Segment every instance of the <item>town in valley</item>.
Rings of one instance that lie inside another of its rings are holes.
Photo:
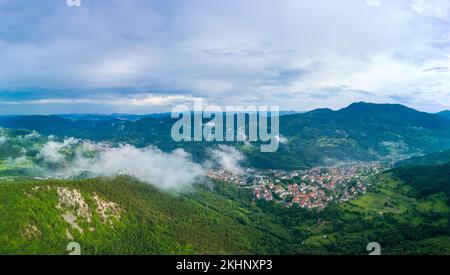
[[[214,179],[235,184],[240,188],[244,188],[251,189],[255,200],[273,201],[287,207],[297,207],[309,209],[323,209],[331,203],[341,203],[356,199],[367,192],[367,190],[372,184],[370,177],[387,169],[389,165],[378,162],[370,162],[326,167],[316,167],[311,169],[305,170],[284,171],[278,170],[264,170],[246,169],[244,173],[238,174],[231,173],[222,169],[212,169],[208,171],[208,177]]]

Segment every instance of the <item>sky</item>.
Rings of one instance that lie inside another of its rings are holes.
[[[194,98],[203,98],[208,103],[224,106],[231,105],[261,105],[280,106],[281,110],[307,111],[316,108],[341,109],[353,102],[398,103],[429,112],[435,112],[450,108],[450,0],[185,0],[81,0],[81,6],[70,6],[63,0],[1,0],[0,8],[0,114],[105,113],[149,113],[170,111],[176,104],[190,104]]]

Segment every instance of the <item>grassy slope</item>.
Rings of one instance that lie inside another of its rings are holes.
[[[328,253],[351,254],[357,252],[356,248],[373,241],[380,242],[384,254],[430,254],[435,247],[434,254],[450,254],[449,222],[450,208],[447,203],[447,198],[444,194],[438,193],[430,196],[418,198],[415,191],[411,187],[396,179],[390,174],[383,174],[375,177],[373,181],[378,183],[367,194],[356,200],[329,209],[323,212],[323,219],[320,225],[323,229],[319,230],[319,225],[314,225],[317,233],[310,236],[305,240],[305,244],[315,248],[312,250],[317,250],[323,247],[327,248]]]

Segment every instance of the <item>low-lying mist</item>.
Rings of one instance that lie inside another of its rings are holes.
[[[105,143],[94,143],[71,138],[62,141],[48,140],[41,148],[36,156],[36,162],[47,177],[66,178],[107,176],[126,175],[132,176],[145,183],[153,185],[164,190],[171,190],[182,191],[187,189],[204,178],[206,169],[217,167],[238,175],[244,173],[239,163],[245,158],[239,151],[232,147],[221,145],[208,150],[209,159],[202,164],[193,162],[190,154],[182,149],[177,149],[171,152],[164,152],[155,147],[137,148],[132,145],[123,145],[115,146]]]
[[[175,150],[169,153],[163,152],[155,147],[137,148],[131,145],[121,145],[114,147],[104,144],[98,144],[72,139],[67,139],[62,142],[54,141],[50,141],[45,144],[40,151],[37,157],[41,164],[46,167],[48,175],[61,178],[109,176],[124,175],[129,175],[134,177],[143,182],[154,185],[160,189],[169,190],[182,190],[189,187],[204,175],[204,171],[202,166],[193,162],[189,154],[180,149]]]
[[[188,189],[194,184],[204,180],[207,170],[213,168],[218,168],[234,174],[243,174],[244,170],[241,166],[241,162],[245,159],[244,155],[234,147],[223,145],[213,146],[206,151],[207,159],[200,164],[193,161],[191,155],[183,149],[177,149],[171,152],[165,152],[153,146],[138,148],[132,145],[126,144],[113,145],[106,142],[97,143],[73,138],[59,139],[53,136],[43,136],[36,132],[28,132],[16,134],[0,128],[0,164],[8,169],[17,171],[16,175],[33,176],[39,178],[90,178],[102,176],[111,177],[119,175],[129,175],[143,182],[164,190],[182,191]]]
[[[216,148],[211,148],[207,151],[210,158],[206,165],[209,166],[219,167],[228,172],[235,174],[243,174],[245,170],[241,167],[241,163],[246,157],[239,151],[235,148],[230,146],[220,145]]]

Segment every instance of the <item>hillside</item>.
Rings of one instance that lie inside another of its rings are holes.
[[[450,163],[446,164],[438,165],[414,166],[408,166],[397,168],[392,171],[394,175],[414,188],[415,191],[421,196],[425,196],[441,192],[450,197]]]
[[[117,134],[118,130],[125,122],[125,121],[113,118],[101,120],[81,120],[69,119],[54,115],[49,116],[8,116],[0,117],[0,127],[12,129],[24,129],[33,130],[45,135],[53,135],[61,137],[74,137],[96,140],[105,140],[110,138]]]
[[[272,236],[253,226],[245,226],[244,220],[239,220],[237,213],[244,210],[234,209],[223,200],[220,210],[205,204],[194,197],[166,194],[126,177],[111,179],[96,179],[80,181],[40,181],[5,183],[0,183],[0,197],[2,201],[0,227],[0,254],[66,254],[66,245],[74,240],[81,244],[83,254],[217,254],[280,253],[276,248],[281,246],[281,238]],[[210,193],[210,199],[213,203],[218,197]]]
[[[67,254],[66,247],[69,242],[75,241],[81,244],[82,254],[367,254],[366,243],[376,240],[383,246],[383,254],[450,254],[449,206],[446,197],[436,193],[417,199],[412,188],[386,174],[373,177],[374,188],[357,200],[340,205],[331,206],[320,212],[295,208],[285,208],[273,203],[253,200],[249,189],[238,189],[231,184],[216,182],[206,185],[197,185],[193,192],[183,193],[163,192],[128,177],[87,179],[83,180],[38,180],[0,181],[0,198],[2,202],[0,209],[0,254]]]
[[[447,111],[444,111],[437,113],[437,115],[450,119],[450,110],[445,110]]]
[[[288,138],[289,142],[286,146],[297,156],[301,156],[315,163],[323,163],[327,160],[349,161],[356,160],[364,161],[371,160],[393,160],[403,158],[413,154],[433,152],[444,149],[450,148],[448,136],[450,129],[449,121],[436,115],[420,112],[401,105],[358,103],[354,103],[348,107],[337,111],[326,109],[320,109],[301,115],[296,115],[289,117],[282,117],[280,122],[282,134]]]
[[[450,150],[446,150],[444,151],[438,152],[423,156],[410,158],[402,161],[397,162],[395,165],[396,167],[411,166],[427,166],[440,165],[450,163]]]
[[[346,108],[336,111],[321,109],[306,113],[284,115],[280,117],[280,131],[284,141],[276,153],[260,153],[257,144],[251,146],[240,143],[233,144],[247,156],[246,165],[261,168],[296,169],[321,165],[327,165],[347,161],[396,160],[414,155],[432,153],[450,148],[450,120],[434,114],[420,112],[401,105],[360,103],[354,103]],[[98,120],[66,119],[56,116],[20,116],[18,117],[0,117],[0,127],[35,130],[46,135],[56,135],[62,137],[74,137],[93,140],[132,144],[138,147],[153,145],[165,151],[169,151],[180,147],[191,153],[196,161],[205,160],[210,143],[176,143],[171,140],[170,131],[175,120],[167,117],[149,117],[134,121],[126,121],[114,118]]]

